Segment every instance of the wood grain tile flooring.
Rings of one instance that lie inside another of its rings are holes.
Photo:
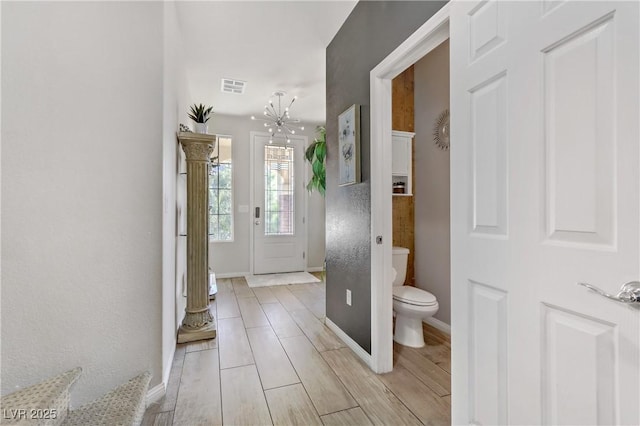
[[[345,387],[319,353],[305,336],[297,336],[280,340],[305,388],[320,415],[328,414],[357,406],[355,402]]]
[[[372,425],[372,423],[360,407],[356,407],[351,409],[325,415],[321,417],[324,426],[339,426],[362,425]]]
[[[218,337],[213,340],[177,345],[165,397],[148,407],[143,420],[143,426],[160,425],[357,425],[381,424],[386,425],[450,425],[450,338],[425,324],[424,331],[426,346],[418,350],[394,344],[394,371],[383,375],[376,375],[324,325],[325,283],[316,283],[256,288],[249,288],[243,277],[218,280],[218,293],[211,310],[217,319]]]
[[[173,424],[188,424],[192,425],[209,424],[222,424],[221,416],[220,373],[217,349],[187,353],[184,358],[184,362],[178,395],[173,418]]]
[[[220,370],[221,378],[223,417],[225,424],[234,425],[264,425],[271,424],[271,418],[255,364],[241,367]]]
[[[301,384],[293,384],[295,385],[286,386],[265,391],[274,424],[281,425],[317,425],[322,426],[321,420],[304,388]]]
[[[284,386],[301,382],[292,365],[279,340],[275,333],[271,327],[247,328],[247,332],[262,384],[262,386],[265,390]]]

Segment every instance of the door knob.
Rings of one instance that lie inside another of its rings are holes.
[[[617,295],[612,295],[608,293],[597,287],[587,283],[579,283],[577,284],[587,288],[600,295],[605,297],[622,303],[631,304],[640,304],[640,281],[633,281],[627,283],[623,285]]]
[[[255,220],[254,224],[255,222],[255,225],[260,225],[260,220]]]

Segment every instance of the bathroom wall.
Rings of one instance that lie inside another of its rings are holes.
[[[408,260],[405,284],[414,285],[414,253],[415,249],[414,238],[415,221],[414,216],[414,197],[398,196],[392,196],[393,235],[393,246],[407,247],[410,251]],[[397,130],[414,132],[415,113],[414,108],[414,67],[413,65],[392,80],[392,129]],[[415,177],[415,163],[412,156],[412,173]]]
[[[439,312],[433,317],[450,325],[450,173],[449,151],[443,151],[436,146],[433,140],[434,125],[440,113],[449,106],[449,42],[448,40],[415,64],[415,119],[416,137],[414,141],[414,164],[419,166],[414,168],[415,230],[415,273],[416,285],[436,295],[440,305]]]
[[[370,178],[372,171],[370,165],[370,71],[447,2],[403,1],[360,1],[327,48],[327,121],[327,188],[326,197],[327,317],[362,347],[368,353],[371,349],[371,217]],[[337,150],[338,142],[337,116],[354,103],[361,105],[361,161],[362,183],[339,187],[337,178],[338,164]],[[345,301],[346,288],[352,291],[352,306],[348,306]]]

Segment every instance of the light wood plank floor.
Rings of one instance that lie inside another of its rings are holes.
[[[147,408],[143,422],[143,426],[160,425],[194,426],[199,425],[362,425],[371,424],[394,425],[450,425],[450,337],[426,325],[424,325],[426,347],[417,349],[394,345],[394,372],[376,376],[324,324],[324,283],[299,284],[250,289],[243,278],[218,279],[218,295],[211,309],[217,321],[218,336],[215,340],[178,345],[171,370],[166,397]]]

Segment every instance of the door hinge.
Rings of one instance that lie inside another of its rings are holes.
[[[302,219],[302,223],[305,224],[305,222],[306,218],[304,216]]]
[[[302,255],[303,259],[305,259],[306,253],[303,251]]]

